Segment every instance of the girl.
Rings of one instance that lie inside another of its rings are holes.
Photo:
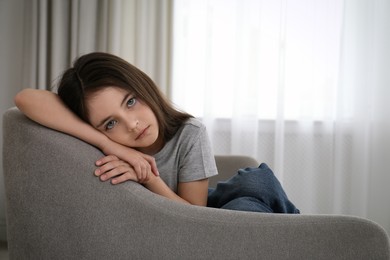
[[[214,158],[205,128],[200,122],[187,113],[179,111],[172,106],[146,74],[117,56],[105,53],[91,53],[78,58],[72,67],[65,71],[58,86],[58,94],[42,90],[26,89],[17,94],[15,101],[16,105],[26,116],[43,125],[74,136],[95,146],[107,155],[96,162],[97,168],[94,174],[104,181],[110,180],[113,185],[128,181],[137,181],[153,192],[174,200],[195,205],[254,211],[295,213],[299,212],[288,199],[279,183],[269,168],[264,163],[258,168],[242,170],[230,180],[217,186],[216,190],[208,191],[208,178],[217,174]]]

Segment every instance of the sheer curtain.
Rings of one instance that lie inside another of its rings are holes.
[[[283,184],[291,198],[304,213],[348,214],[366,217],[378,222],[390,232],[390,208],[386,200],[390,195],[387,187],[390,183],[390,174],[387,165],[390,158],[387,118],[389,91],[389,63],[390,19],[387,15],[390,11],[389,2],[384,0],[323,0],[319,1],[301,0],[280,0],[276,1],[246,0],[188,0],[175,2],[174,11],[172,99],[181,108],[203,119],[208,129],[216,154],[247,154],[269,164]]]

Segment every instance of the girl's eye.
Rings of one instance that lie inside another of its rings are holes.
[[[131,98],[127,101],[127,107],[131,107],[135,105],[136,101],[137,100],[133,97]]]
[[[111,130],[117,123],[117,121],[115,120],[111,120],[106,124],[105,129],[107,130]]]

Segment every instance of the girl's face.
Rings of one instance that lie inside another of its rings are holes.
[[[131,93],[118,87],[106,87],[87,98],[86,103],[89,114],[89,119],[92,126],[100,131],[112,140],[123,145],[136,149],[146,154],[152,155],[158,152],[163,147],[163,140],[159,136],[159,127],[157,119],[150,107],[145,104]]]

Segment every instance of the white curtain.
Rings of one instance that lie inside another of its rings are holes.
[[[175,2],[174,9],[172,99],[181,108],[203,119],[208,129],[216,154],[246,154],[270,165],[285,188],[289,196],[304,213],[347,214],[368,218],[378,222],[390,233],[390,207],[387,201],[390,197],[389,146],[388,115],[390,92],[390,50],[390,0],[275,0],[184,0]]]

